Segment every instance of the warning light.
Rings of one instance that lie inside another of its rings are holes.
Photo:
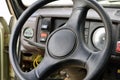
[[[116,51],[118,53],[120,53],[120,41],[117,42]]]

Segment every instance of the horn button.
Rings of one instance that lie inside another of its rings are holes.
[[[48,50],[50,55],[56,57],[64,57],[72,53],[75,47],[76,41],[76,36],[74,32],[68,29],[65,29],[57,31],[53,34],[52,35],[49,39],[48,44]]]

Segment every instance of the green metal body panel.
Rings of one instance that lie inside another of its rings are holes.
[[[0,19],[0,80],[10,80],[9,73],[9,62],[8,49],[9,37],[8,33],[9,35],[9,30],[7,25],[5,21],[1,16]]]

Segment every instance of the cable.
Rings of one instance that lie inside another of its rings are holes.
[[[40,55],[36,55],[38,56],[34,59],[33,63],[33,67],[36,68],[42,60],[42,56]]]

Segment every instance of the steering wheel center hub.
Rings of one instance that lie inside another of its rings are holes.
[[[76,41],[76,37],[75,33],[70,30],[66,29],[62,29],[64,30],[60,30],[54,33],[50,38],[48,42],[48,50],[50,54],[51,55],[55,57],[64,57],[71,53],[74,49],[75,47]]]

